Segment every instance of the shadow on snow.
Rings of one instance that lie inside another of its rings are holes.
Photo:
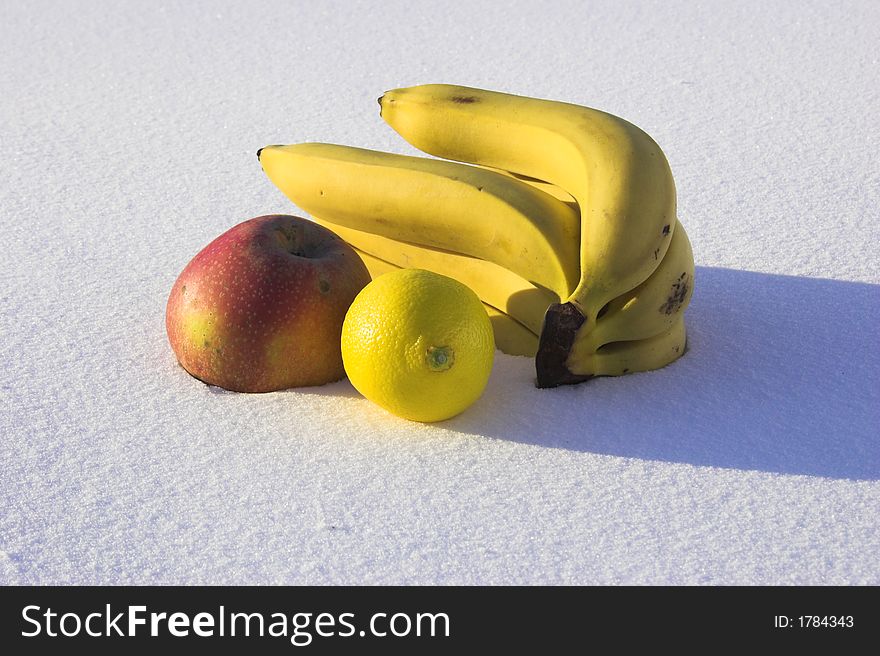
[[[533,388],[533,362],[524,358],[499,358],[483,399],[464,414],[445,423],[450,429],[524,443],[618,456],[727,468],[861,480],[880,480],[880,285],[697,267],[694,299],[687,312],[688,353],[663,370],[618,378],[601,378],[576,386],[544,390]]]

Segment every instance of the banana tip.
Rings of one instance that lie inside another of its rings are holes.
[[[280,146],[276,144],[274,145],[268,145],[261,148],[257,150],[257,153],[256,153],[258,160],[261,158],[261,154],[265,149],[270,148],[275,148],[280,147]]]

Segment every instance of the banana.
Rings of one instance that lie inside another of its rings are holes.
[[[534,357],[538,347],[538,337],[517,321],[498,309],[484,302],[484,306],[492,324],[495,340],[496,348],[507,354]],[[386,273],[404,268],[383,260],[355,247],[356,251],[364,262],[372,277],[375,278]],[[339,229],[335,225],[333,229]]]
[[[559,186],[531,177],[489,167],[483,167],[527,184],[554,197],[570,206],[574,212],[578,210],[577,203],[571,195]]]
[[[399,241],[371,233],[347,228],[329,218],[312,216],[313,221],[330,229],[357,249],[402,268],[420,268],[454,278],[471,288],[483,301],[519,321],[535,335],[541,332],[545,312],[550,305],[559,302],[559,297],[551,292],[536,286],[510,271],[492,263],[472,257]]]
[[[621,341],[641,340],[667,331],[682,313],[689,303],[693,292],[694,264],[691,245],[684,227],[678,223],[674,230],[670,245],[662,261],[648,279],[637,287],[615,298],[602,309],[597,320],[595,329],[585,334],[572,345],[571,359],[578,362],[605,344]]]
[[[484,303],[492,325],[495,338],[496,348],[509,355],[524,356],[532,358],[536,355],[539,341],[537,336],[526,328],[519,322],[492,306]]]
[[[580,362],[586,378],[597,376],[616,376],[657,369],[667,365],[682,355],[686,349],[686,334],[683,316],[679,316],[667,330],[660,334],[647,339],[608,343],[592,353],[585,353]]]
[[[573,292],[580,276],[579,256],[580,220],[575,209],[531,185],[488,169],[433,159],[405,156],[329,144],[308,143],[284,146],[267,146],[257,153],[265,173],[294,203],[314,216],[331,217],[336,224],[400,240],[481,258],[510,270],[531,283],[546,288],[562,298]]]
[[[538,386],[545,387],[578,382],[595,375],[593,361],[598,352],[573,346],[598,328],[597,317],[607,303],[644,283],[663,260],[676,228],[676,203],[674,182],[667,160],[655,142],[639,128],[614,115],[581,106],[450,85],[425,85],[388,91],[379,100],[381,117],[408,142],[431,155],[503,170],[551,183],[571,194],[580,209],[579,276],[577,285],[570,295],[559,294],[565,302],[548,308],[536,361]],[[667,357],[680,352],[666,350]]]

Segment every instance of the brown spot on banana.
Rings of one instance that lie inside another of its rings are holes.
[[[668,315],[678,312],[681,308],[686,298],[690,288],[690,283],[685,272],[681,274],[677,282],[673,283],[669,297],[659,309],[659,312]]]

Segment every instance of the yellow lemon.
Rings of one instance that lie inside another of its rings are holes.
[[[461,283],[448,277],[418,269],[402,269],[378,277],[361,290],[348,310],[343,324],[341,347],[345,370],[352,384],[363,396],[396,415],[415,421],[430,422],[447,419],[462,412],[481,396],[491,372],[494,354],[494,338],[490,320],[480,300],[474,292]]]

